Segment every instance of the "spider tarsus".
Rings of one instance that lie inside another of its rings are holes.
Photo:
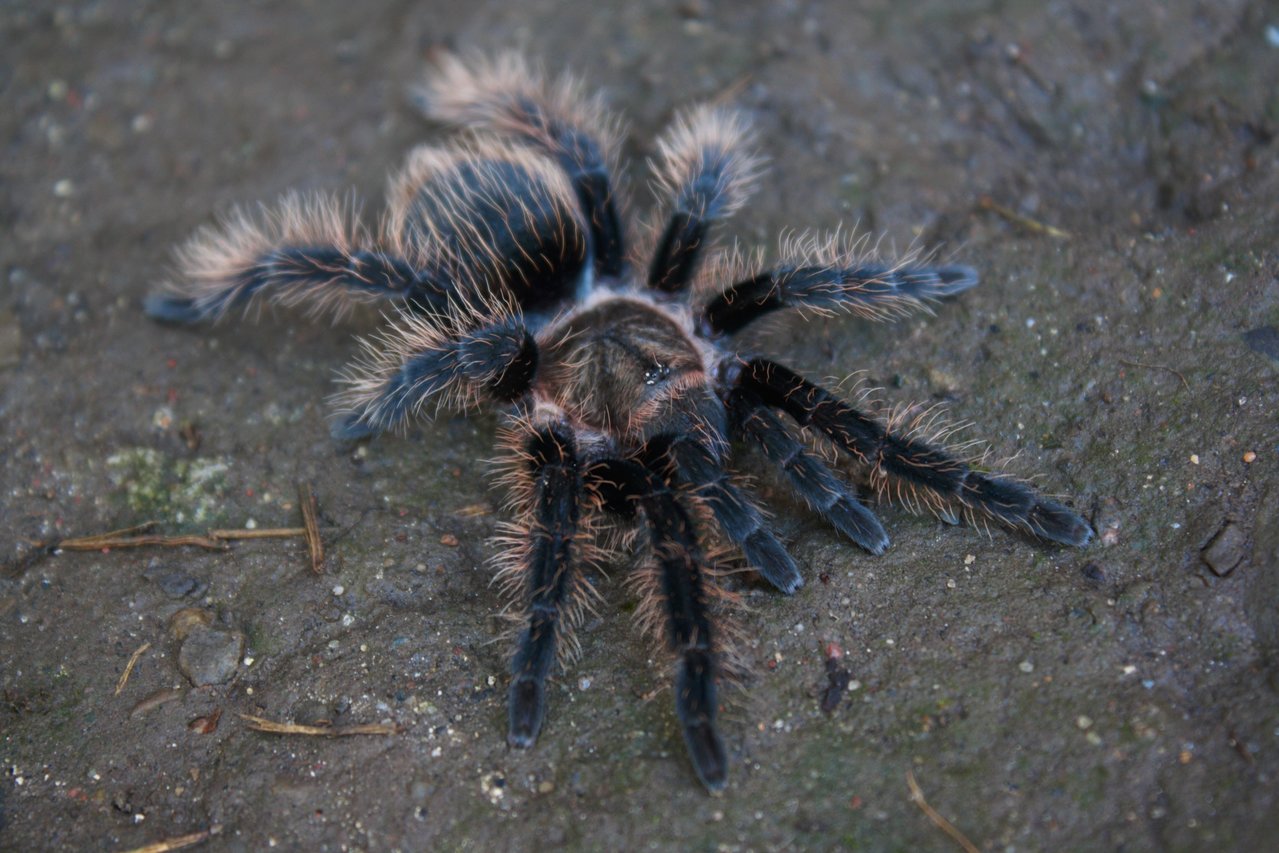
[[[543,685],[530,678],[520,677],[512,681],[509,693],[509,711],[508,744],[515,748],[525,749],[532,747],[535,743],[544,719],[545,698]]]
[[[700,722],[682,726],[686,747],[698,778],[709,791],[716,792],[723,790],[727,782],[727,757],[721,740],[713,725],[705,722]]]
[[[1092,529],[1082,517],[1064,505],[1043,497],[1029,486],[1011,479],[975,472],[968,472],[963,481],[960,499],[966,504],[978,509],[1013,527],[1023,526],[1039,538],[1069,546],[1078,547],[1088,544],[1093,535]]]
[[[206,319],[206,312],[198,306],[195,300],[185,297],[163,294],[154,294],[146,297],[143,303],[144,312],[149,318],[165,323],[177,325],[195,325]]]
[[[769,527],[763,516],[748,495],[734,485],[710,448],[686,434],[667,434],[650,440],[645,452],[651,466],[663,471],[696,490],[710,508],[717,524],[726,537],[740,547],[750,566],[755,569],[771,584],[785,594],[792,594],[804,585],[797,565]]]
[[[727,780],[727,760],[722,742],[715,728],[716,696],[713,659],[708,649],[691,648],[685,650],[676,679],[676,699],[677,713],[682,725],[685,742],[698,777],[709,790],[716,791],[723,788]]]
[[[939,281],[931,288],[930,296],[937,298],[947,298],[955,296],[970,289],[979,283],[979,275],[974,268],[964,265],[949,265],[932,269]]]
[[[786,595],[792,595],[804,586],[804,580],[795,561],[773,534],[765,528],[759,528],[742,540],[741,547],[749,565],[754,568],[773,586]]]
[[[882,555],[890,545],[890,539],[881,522],[870,510],[852,498],[842,498],[822,512],[826,519],[839,531],[869,553],[876,556]]]

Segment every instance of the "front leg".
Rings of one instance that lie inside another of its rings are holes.
[[[517,546],[520,550],[512,568],[524,577],[527,628],[522,632],[512,666],[512,680],[509,691],[509,719],[508,742],[513,747],[526,748],[532,746],[538,736],[545,714],[545,681],[555,663],[565,620],[564,612],[572,597],[577,575],[575,567],[582,481],[572,432],[566,425],[549,423],[536,427],[523,439],[516,473],[522,483],[522,496],[527,499],[526,532]]]
[[[716,660],[713,631],[703,583],[705,564],[692,519],[663,479],[639,464],[627,460],[611,459],[594,463],[586,472],[587,483],[604,506],[627,511],[642,510],[649,531],[651,548],[660,579],[660,599],[666,614],[667,643],[678,657],[674,701],[687,749],[700,781],[711,791],[723,789],[727,779],[727,758],[714,722],[717,713]]]

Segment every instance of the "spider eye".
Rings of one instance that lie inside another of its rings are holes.
[[[671,372],[670,368],[667,364],[657,363],[646,371],[644,375],[644,381],[646,386],[652,386],[668,378]]]

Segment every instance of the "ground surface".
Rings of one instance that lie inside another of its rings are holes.
[[[933,805],[982,849],[1261,849],[1279,829],[1279,612],[1279,289],[1277,285],[1279,12],[1265,2],[839,3],[663,1],[606,14],[594,3],[167,3],[3,4],[0,391],[3,557],[0,597],[0,849],[119,850],[220,825],[207,849],[801,848],[948,849],[951,843],[907,796],[910,770]],[[706,797],[691,774],[674,724],[665,663],[625,617],[634,604],[617,576],[599,581],[607,604],[584,632],[581,660],[553,686],[548,727],[533,751],[504,747],[506,656],[487,560],[502,498],[485,482],[494,418],[449,418],[352,453],[328,439],[325,398],[362,322],[331,329],[285,316],[188,332],[148,324],[139,302],[164,277],[170,247],[236,203],[270,201],[289,188],[357,191],[375,210],[385,174],[412,144],[441,134],[417,119],[403,93],[433,49],[520,46],[554,66],[570,64],[628,115],[631,210],[650,206],[642,160],[675,108],[728,92],[754,118],[773,166],[756,200],[730,228],[742,240],[774,246],[779,230],[853,224],[899,245],[935,246],[982,271],[983,284],[936,314],[887,327],[828,320],[760,344],[820,377],[862,370],[888,401],[944,401],[1019,472],[1073,501],[1102,534],[1087,550],[1063,550],[880,508],[895,544],[879,559],[847,547],[766,478],[760,484],[810,582],[787,600],[740,576],[748,688],[724,697],[733,778],[723,797]],[[40,543],[161,519],[168,532],[297,525],[296,482],[313,482],[329,533],[329,575],[312,577],[299,541],[244,542],[228,553],[159,549],[45,556]],[[247,638],[231,684],[194,690],[180,672],[170,616],[184,607],[205,611],[224,636]],[[402,735],[340,739],[280,738],[248,731],[240,712],[284,720],[400,723]],[[842,645],[855,687],[829,716],[819,710],[824,642]],[[120,696],[113,693],[132,651],[150,641]],[[214,732],[189,727],[220,708]]]

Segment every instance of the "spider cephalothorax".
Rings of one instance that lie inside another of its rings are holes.
[[[731,112],[705,107],[686,113],[660,140],[656,171],[667,205],[651,258],[630,261],[610,173],[614,127],[596,101],[584,100],[570,81],[548,82],[516,57],[495,62],[446,60],[419,93],[428,116],[468,129],[459,142],[415,149],[390,188],[388,209],[378,234],[370,234],[334,200],[287,198],[260,222],[243,216],[196,237],[180,254],[183,282],[146,303],[155,318],[189,324],[269,301],[340,310],[359,300],[399,303],[399,313],[347,371],[335,437],[356,440],[396,427],[425,409],[495,405],[506,413],[507,468],[516,523],[505,555],[524,610],[509,692],[509,742],[524,748],[535,742],[544,717],[546,680],[567,646],[586,591],[582,571],[598,554],[586,540],[601,513],[644,521],[650,552],[642,572],[651,627],[664,633],[676,661],[675,704],[695,771],[711,790],[725,784],[728,763],[716,727],[716,680],[723,667],[720,634],[710,608],[713,575],[701,540],[712,526],[775,588],[790,594],[803,584],[799,569],[728,465],[732,439],[756,445],[807,503],[854,543],[877,555],[889,545],[885,530],[848,483],[808,449],[779,413],[862,466],[873,489],[949,517],[989,518],[1063,545],[1083,545],[1093,532],[1077,513],[929,438],[915,425],[885,424],[780,364],[735,349],[735,334],[777,311],[847,311],[871,318],[894,317],[976,285],[971,268],[866,259],[838,240],[790,240],[773,268],[723,252],[705,266],[709,228],[741,206],[758,171],[746,125]]]

